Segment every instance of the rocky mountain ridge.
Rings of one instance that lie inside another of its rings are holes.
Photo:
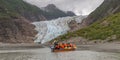
[[[48,20],[53,19],[55,19],[61,17],[74,16],[76,15],[72,12],[70,11],[63,11],[58,8],[53,4],[48,4],[47,6],[42,8],[43,10],[44,11],[48,13],[46,14],[45,15],[45,16]]]
[[[63,16],[62,14],[62,16],[58,14],[57,16],[53,14],[57,13],[55,11],[53,12],[48,12],[44,11],[41,9],[35,6],[23,1],[24,0],[0,0],[0,42],[3,43],[34,43],[34,38],[37,33],[34,29],[36,27],[30,23],[32,22],[39,21],[49,20],[50,19],[61,17],[67,16],[69,15],[64,15],[65,14],[67,14],[63,12],[60,10],[59,10],[60,12],[58,13],[62,13],[61,12],[63,13]],[[49,18],[50,17],[52,18]]]
[[[104,2],[94,11],[85,19],[84,19],[82,24],[83,26],[87,26],[97,21],[102,19],[103,18],[116,13],[120,12],[120,0],[104,0]]]

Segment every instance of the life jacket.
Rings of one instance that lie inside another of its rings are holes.
[[[64,50],[64,45],[62,44],[61,43],[60,48],[63,48]]]
[[[64,47],[67,47],[67,44],[65,42]]]
[[[73,47],[73,44],[69,44],[70,47]]]
[[[61,47],[58,45],[56,45],[55,48],[58,49]]]

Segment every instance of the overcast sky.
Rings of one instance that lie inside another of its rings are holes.
[[[49,4],[54,4],[60,9],[66,11],[72,11],[77,15],[87,15],[97,8],[104,0],[24,0],[30,3],[39,7],[44,7],[48,5]]]

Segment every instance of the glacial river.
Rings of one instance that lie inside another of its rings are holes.
[[[0,51],[0,60],[120,60],[120,53],[116,53],[104,52],[99,52],[86,50],[78,51],[63,52],[56,53],[50,52],[52,51],[48,48],[44,48],[40,49],[36,49],[22,50],[13,50],[7,51],[9,50]]]

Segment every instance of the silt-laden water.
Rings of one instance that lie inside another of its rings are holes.
[[[8,51],[10,50],[6,51],[0,51],[0,60],[120,60],[120,53],[116,53],[104,52],[99,52],[86,50],[84,51],[77,51],[63,52],[55,53],[51,52],[49,48],[44,48],[42,49],[37,49],[23,50],[14,50]]]

